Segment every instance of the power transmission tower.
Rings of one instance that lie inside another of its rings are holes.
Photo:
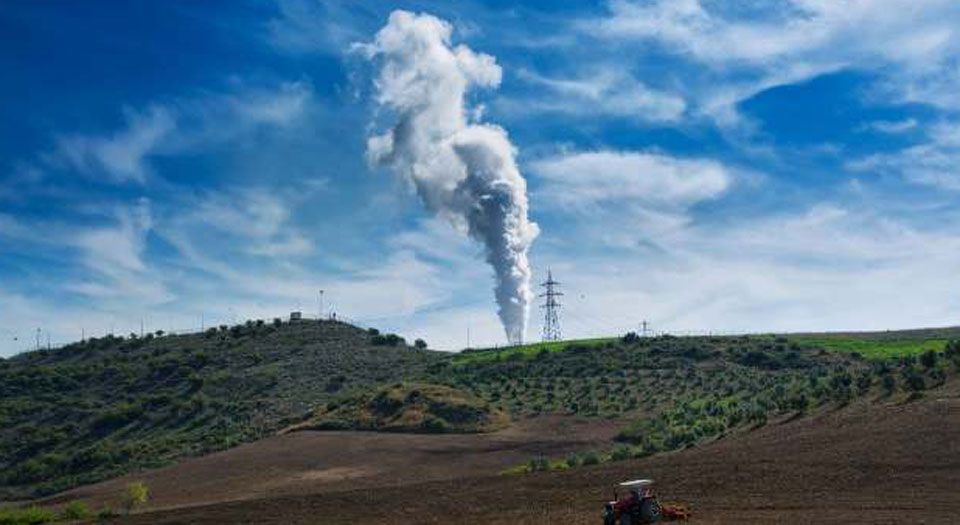
[[[559,317],[559,310],[561,306],[557,298],[564,295],[559,289],[560,283],[554,280],[552,276],[552,272],[548,269],[548,278],[546,282],[540,284],[541,287],[545,288],[545,292],[537,296],[545,299],[544,303],[541,307],[545,312],[542,335],[542,341],[558,341],[562,338]]]

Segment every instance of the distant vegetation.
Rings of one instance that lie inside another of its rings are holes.
[[[332,401],[321,407],[306,421],[295,426],[291,430],[319,429],[324,430],[352,429],[386,431],[439,433],[463,433],[486,432],[501,429],[509,423],[509,419],[504,413],[470,393],[440,385],[420,383],[398,383],[375,391]]]
[[[733,432],[749,430],[774,418],[798,417],[822,407],[843,405],[863,395],[876,399],[911,399],[947,381],[960,364],[960,346],[946,341],[960,337],[960,331],[943,330],[877,334],[823,334],[714,337],[625,337],[546,343],[452,354],[427,351],[425,341],[409,346],[402,337],[331,321],[286,323],[277,320],[211,328],[202,334],[93,339],[57,350],[30,352],[0,362],[0,499],[12,500],[53,493],[70,487],[255,440],[290,426],[430,432],[472,432],[493,430],[513,419],[548,413],[624,420],[618,446],[565,458],[537,458],[519,470],[566,468],[686,447]]]

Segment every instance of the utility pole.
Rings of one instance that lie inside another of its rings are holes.
[[[466,348],[471,348],[470,337],[470,328],[468,325],[466,332],[466,339],[467,341]]]
[[[322,320],[324,316],[324,290],[320,288],[319,293],[319,311],[318,320]]]
[[[38,327],[36,330],[36,350],[39,350],[41,346],[40,347],[41,333],[41,328]]]
[[[543,324],[542,341],[559,341],[562,337],[559,319],[559,310],[561,306],[557,298],[564,295],[559,289],[560,283],[554,280],[552,276],[552,271],[548,269],[548,279],[539,285],[545,289],[544,293],[537,296],[545,299],[544,303],[540,307],[545,310],[545,315]]]

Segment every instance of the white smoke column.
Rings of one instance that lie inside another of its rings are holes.
[[[358,49],[380,67],[375,83],[378,103],[394,121],[387,131],[368,140],[368,157],[374,164],[391,167],[410,180],[427,208],[449,220],[453,225],[484,245],[487,262],[493,267],[496,278],[495,295],[507,339],[514,344],[522,342],[532,297],[528,256],[529,247],[538,234],[537,225],[529,220],[526,182],[517,168],[514,149],[505,131],[498,126],[468,121],[464,96],[470,86],[497,87],[501,79],[501,70],[492,56],[475,52],[463,45],[450,46],[451,25],[435,17],[398,10],[393,12],[372,43],[357,45]]]

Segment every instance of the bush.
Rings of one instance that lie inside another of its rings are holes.
[[[428,347],[427,343],[422,339],[419,338],[415,340],[414,345],[417,349],[424,350]]]
[[[400,335],[390,333],[392,334],[381,335],[379,334],[373,336],[371,339],[371,344],[377,346],[390,346],[394,347],[403,345],[407,342]]]
[[[918,392],[924,390],[926,387],[925,379],[914,367],[904,369],[902,374],[906,385],[911,391]]]
[[[584,454],[583,453],[582,462],[583,465],[595,465],[600,463],[600,457],[595,451],[589,451]]]
[[[888,395],[892,393],[896,387],[896,379],[891,375],[888,374],[883,376],[881,383],[884,390]]]
[[[925,368],[930,369],[936,366],[938,359],[937,353],[932,350],[929,350],[921,355],[920,362]]]
[[[66,505],[60,515],[60,520],[83,520],[91,517],[91,512],[85,503],[79,500],[75,500]]]
[[[637,342],[640,340],[640,336],[635,332],[632,331],[627,333],[621,337],[621,341],[625,344],[632,344]]]
[[[581,464],[581,460],[580,456],[575,453],[572,453],[566,457],[566,465],[571,468],[573,468]]]
[[[24,508],[0,508],[0,525],[38,525],[54,521],[57,517],[51,510],[35,506]]]
[[[628,459],[632,456],[630,448],[624,445],[619,445],[615,447],[611,453],[610,459],[613,461],[622,461]]]
[[[550,465],[549,460],[545,457],[541,455],[535,458],[530,459],[528,463],[528,470],[532,472],[545,471],[549,470]]]
[[[146,503],[149,498],[149,490],[146,484],[140,481],[129,483],[126,487],[123,502],[127,514],[129,514],[136,508]]]

